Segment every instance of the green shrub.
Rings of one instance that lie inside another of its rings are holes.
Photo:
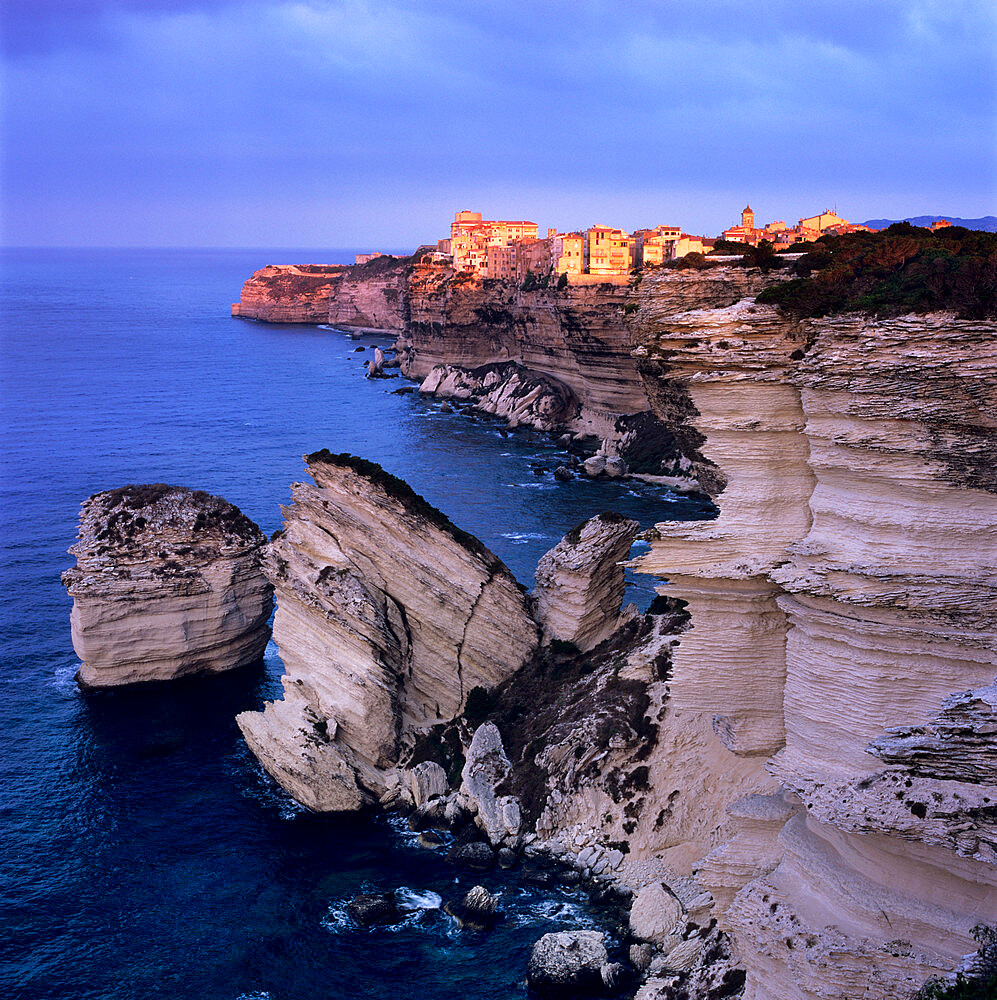
[[[899,222],[878,233],[857,232],[839,236],[827,235],[815,242],[793,268],[797,279],[762,290],[756,301],[777,305],[796,316],[815,317],[851,311],[884,316],[951,310],[963,318],[980,319],[997,316],[997,234],[952,227],[934,232]]]

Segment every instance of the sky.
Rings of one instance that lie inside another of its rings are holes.
[[[942,213],[969,218],[997,213],[997,8],[993,0],[531,0],[3,0],[0,53],[0,241],[7,245],[346,247],[404,250],[447,236],[454,211],[471,208],[490,218],[526,219],[565,231],[603,223],[627,230],[668,224],[709,236],[736,222],[749,201],[760,224],[779,218],[790,224],[827,207],[854,221]]]

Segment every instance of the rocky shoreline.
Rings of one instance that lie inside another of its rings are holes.
[[[927,980],[966,967],[980,925],[997,925],[997,765],[992,748],[997,729],[997,587],[988,553],[997,550],[995,323],[940,313],[878,319],[852,314],[800,320],[754,298],[774,278],[749,268],[651,269],[629,285],[537,290],[466,278],[418,255],[412,260],[326,273],[264,269],[247,282],[238,314],[268,319],[319,315],[332,326],[393,330],[401,372],[449,403],[561,438],[588,475],[631,474],[709,494],[721,512],[715,521],[661,522],[644,535],[651,548],[630,564],[659,579],[659,596],[644,614],[623,604],[623,563],[637,526],[612,512],[590,517],[542,558],[531,594],[490,551],[384,470],[360,458],[323,451],[305,457],[315,485],[295,483],[282,530],[259,552],[260,563],[278,598],[273,633],[286,667],[283,698],[237,719],[248,743],[270,775],[313,812],[350,814],[377,808],[401,812],[430,845],[469,865],[547,865],[631,901],[620,966],[591,935],[546,941],[528,976],[565,988],[568,965],[577,968],[570,989],[637,991],[640,1000],[741,996],[746,1000],[912,999]],[[487,921],[487,898],[451,900],[456,919]]]

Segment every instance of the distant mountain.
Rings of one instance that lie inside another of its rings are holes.
[[[924,215],[916,217],[909,217],[903,220],[880,219],[870,220],[862,223],[872,229],[883,229],[898,221],[905,221],[917,226],[926,227],[943,218],[948,220],[953,226],[962,226],[970,229],[991,232],[997,232],[997,216],[989,215],[985,217],[974,219],[966,219],[944,215]]]

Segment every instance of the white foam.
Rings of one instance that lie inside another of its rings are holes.
[[[538,533],[504,533],[500,536],[511,541],[515,544],[524,544],[530,541],[549,540],[553,540],[554,536]]]
[[[437,893],[430,890],[415,890],[403,885],[395,890],[395,898],[399,908],[404,911],[433,910],[440,909],[442,905],[442,897]]]

